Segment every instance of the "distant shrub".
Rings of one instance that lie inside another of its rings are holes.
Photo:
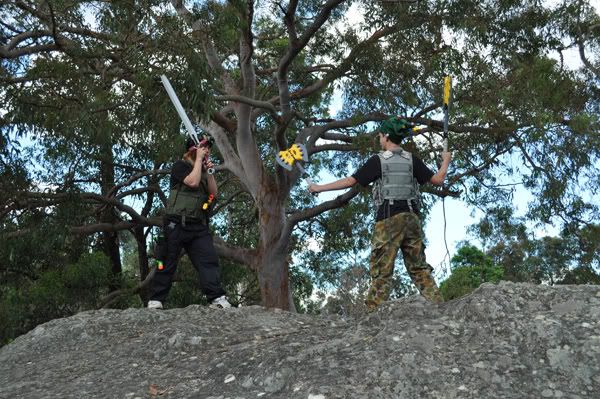
[[[19,288],[11,287],[5,287],[0,293],[0,345],[4,345],[17,336],[25,333],[38,325],[56,318],[69,316],[81,311],[95,308],[102,297],[108,292],[108,288],[113,278],[110,271],[108,258],[103,253],[90,253],[81,256],[77,263],[57,267],[42,274],[39,279]]]
[[[491,258],[475,247],[470,245],[467,245],[460,248],[456,255],[452,259],[453,272],[450,277],[441,283],[440,290],[445,300],[449,300],[461,297],[470,293],[485,282],[496,283],[503,279],[504,272],[503,268],[494,264]]]

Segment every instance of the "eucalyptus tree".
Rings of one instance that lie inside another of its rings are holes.
[[[547,235],[539,237],[535,228],[528,227],[529,221],[525,216],[517,217],[513,209],[507,206],[493,209],[477,224],[471,227],[472,236],[481,242],[486,256],[503,269],[503,279],[518,282],[543,283],[553,285],[571,279],[577,284],[595,283],[600,275],[600,242],[598,235],[600,225],[596,224],[583,225],[574,233],[572,225],[565,225],[555,236]],[[453,257],[453,264],[460,259]]]
[[[69,191],[95,206],[103,217],[78,219],[70,231],[88,234],[135,230],[141,249],[148,226],[159,225],[159,219],[151,217],[165,198],[159,183],[167,153],[175,154],[179,122],[156,78],[167,73],[194,121],[214,137],[219,151],[218,177],[222,182],[222,198],[216,216],[218,253],[256,272],[264,305],[293,310],[289,273],[291,254],[303,254],[307,236],[317,233],[329,241],[338,234],[340,212],[326,212],[345,205],[360,192],[355,188],[329,201],[307,195],[298,170],[286,171],[274,163],[274,155],[296,142],[305,144],[312,160],[311,172],[345,173],[373,149],[369,124],[397,114],[423,126],[409,146],[431,164],[440,146],[441,83],[445,74],[452,75],[455,83],[450,130],[456,160],[447,185],[440,190],[424,189],[435,197],[464,194],[466,201],[491,208],[512,195],[498,174],[515,174],[538,195],[529,217],[549,222],[555,214],[568,223],[593,223],[598,207],[583,195],[576,184],[584,182],[594,191],[599,183],[592,180],[598,157],[597,91],[588,75],[596,69],[597,17],[586,1],[568,2],[549,8],[538,1],[343,1],[191,1],[87,2],[17,0],[3,5],[2,35],[3,76],[7,109],[5,125],[35,132],[49,153],[62,155],[53,183],[71,175]],[[571,45],[563,41],[572,37],[585,61],[585,72],[573,72],[549,56]],[[46,193],[21,194],[24,200],[5,206],[5,214],[13,215],[24,206],[46,206],[64,198],[56,189]],[[359,242],[366,242],[365,219],[355,216],[351,230]],[[343,94],[344,109],[333,116],[328,109],[335,92]],[[331,253],[351,246],[351,240],[338,240],[336,245],[319,244]],[[125,200],[138,195],[144,208],[139,211]],[[511,154],[521,154],[525,167],[510,164]],[[565,15],[571,16],[576,25],[563,24]],[[356,205],[367,206],[364,195]],[[31,202],[41,196],[48,202]]]
[[[2,2],[1,48],[4,116],[2,127],[3,139],[33,141],[33,150],[19,158],[29,169],[30,190],[12,185],[3,208],[3,217],[14,220],[24,220],[36,209],[46,210],[46,216],[53,216],[52,210],[58,208],[66,209],[70,217],[64,220],[63,230],[74,234],[95,237],[91,242],[110,256],[113,273],[121,273],[121,264],[119,232],[131,229],[139,244],[142,276],[147,274],[146,246],[143,227],[153,224],[148,218],[154,206],[156,194],[165,195],[156,187],[167,152],[172,146],[155,144],[161,132],[160,121],[148,128],[148,116],[156,105],[151,96],[145,98],[148,86],[155,88],[155,78],[149,70],[154,62],[160,63],[159,54],[149,61],[147,54],[162,44],[151,15],[130,2],[114,2],[106,5],[101,2],[37,1]],[[125,199],[144,195],[142,210],[125,205]],[[24,239],[22,228],[9,234]],[[146,178],[146,184],[135,186],[138,181]],[[166,27],[167,34],[175,39],[174,34]]]
[[[426,156],[438,149],[441,122],[433,118],[440,105],[440,83],[447,72],[455,77],[457,87],[451,129],[457,154],[456,168],[447,187],[436,195],[457,195],[452,186],[465,185],[468,199],[481,206],[496,206],[499,199],[508,199],[513,191],[503,189],[497,173],[517,173],[507,155],[522,154],[526,169],[517,171],[526,185],[540,194],[530,216],[549,222],[548,212],[554,212],[565,220],[591,223],[597,215],[595,204],[577,193],[577,181],[567,179],[574,174],[583,176],[596,170],[598,121],[592,112],[597,102],[585,80],[549,57],[568,33],[556,27],[563,13],[578,13],[582,19],[593,22],[595,13],[584,2],[575,10],[566,3],[550,10],[538,2],[434,1],[364,4],[364,22],[345,25],[336,12],[343,10],[347,2],[326,2],[315,8],[312,2],[271,3],[271,13],[263,17],[252,2],[227,4],[238,12],[239,30],[229,47],[220,38],[232,38],[232,34],[214,34],[228,25],[218,18],[219,26],[212,25],[209,11],[187,9],[183,2],[171,2],[196,35],[202,39],[207,60],[224,84],[215,99],[226,103],[221,113],[236,122],[235,138],[228,135],[226,127],[215,120],[205,126],[217,138],[227,169],[239,177],[257,206],[260,236],[255,250],[242,257],[257,269],[266,304],[286,307],[287,255],[293,230],[299,223],[318,217],[325,211],[343,204],[357,191],[287,214],[285,205],[300,174],[272,167],[262,151],[266,143],[271,153],[287,148],[291,141],[306,143],[311,156],[337,171],[354,158],[328,155],[365,149],[364,123],[400,114],[426,127],[415,140],[415,150]],[[309,118],[303,110],[306,101],[323,95],[337,84],[344,90],[345,108],[334,118],[313,108]],[[586,202],[568,211],[560,208],[561,201]],[[466,17],[464,9],[475,12]],[[552,191],[558,183],[563,188]],[[592,191],[598,184],[592,181]]]

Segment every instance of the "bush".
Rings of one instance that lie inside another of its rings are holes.
[[[23,334],[40,324],[56,318],[66,317],[81,311],[95,308],[100,300],[108,291],[108,287],[112,279],[108,259],[102,253],[92,253],[81,256],[77,263],[68,265],[44,272],[39,278],[20,288],[8,287],[1,292],[0,301],[0,345],[4,345],[19,335]]]
[[[483,282],[490,282],[497,283],[502,279],[504,272],[502,268],[497,266],[489,268],[478,266],[463,266],[454,270],[451,276],[440,285],[440,290],[444,299],[449,300],[461,297],[467,295],[480,286]]]
[[[496,283],[502,279],[504,275],[504,271],[501,267],[494,264],[491,258],[475,247],[470,245],[467,245],[460,248],[456,255],[452,259],[453,271],[451,276],[440,284],[440,290],[444,299],[449,300],[461,297],[467,295],[480,286],[483,282],[489,282]]]

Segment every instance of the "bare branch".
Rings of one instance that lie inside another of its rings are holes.
[[[294,59],[308,43],[311,39],[327,20],[334,9],[345,0],[328,0],[323,6],[311,25],[302,35],[298,40],[296,37],[293,15],[297,5],[297,1],[291,1],[285,16],[285,21],[290,37],[290,41],[287,52],[280,60],[278,71],[278,84],[281,109],[284,117],[290,113],[290,96],[288,80],[288,69]]]
[[[297,42],[297,33],[295,27],[295,16],[298,4],[298,0],[290,0],[287,8],[284,12],[284,22],[286,26],[291,43]]]
[[[42,12],[26,3],[22,1],[15,1],[14,5],[21,10],[26,12],[35,17],[43,24],[51,29],[38,29],[19,33],[14,36],[7,45],[0,47],[0,58],[12,59],[27,55],[43,52],[56,51],[63,51],[67,52],[75,48],[75,43],[71,40],[66,38],[63,34],[68,33],[89,38],[92,38],[106,42],[114,42],[117,38],[116,36],[95,31],[85,28],[68,26],[56,22],[54,12],[52,5],[48,2],[49,14]],[[22,43],[31,39],[41,39],[46,37],[54,39],[52,43],[44,43],[29,45],[22,47],[17,47]]]
[[[33,229],[27,228],[23,229],[9,232],[5,232],[1,234],[0,235],[0,239],[1,237],[4,241],[5,240],[24,237],[33,232]]]
[[[111,188],[111,189],[107,194],[108,197],[114,196],[117,191],[123,187],[130,185],[137,180],[143,177],[151,175],[165,175],[170,173],[170,170],[164,169],[157,169],[151,170],[143,171],[132,176],[126,181],[118,184]]]
[[[16,50],[8,51],[3,47],[0,47],[0,57],[7,59],[12,59],[21,57],[25,55],[29,55],[37,53],[53,51],[58,50],[60,47],[56,44],[45,44],[43,45],[31,46],[20,48]]]
[[[228,198],[224,200],[220,200],[218,203],[219,205],[214,208],[213,211],[214,214],[218,213],[220,210],[225,208],[231,203],[239,196],[243,194],[248,192],[244,190],[239,190],[233,194]]]
[[[596,77],[600,77],[600,68],[594,66],[587,58],[585,54],[585,48],[583,40],[578,40],[578,44],[580,57],[583,63],[588,69],[594,73]]]
[[[185,6],[182,0],[171,0],[171,3],[175,9],[179,17],[183,19],[193,30],[197,37],[201,39],[207,61],[211,68],[217,72],[221,77],[229,94],[238,94],[239,90],[230,75],[223,67],[212,42],[205,31],[204,26],[204,22],[201,20],[195,20],[193,15]]]
[[[213,121],[228,132],[232,134],[236,132],[237,127],[237,123],[234,121],[226,117],[223,113],[219,112],[213,112],[211,115],[211,120]]]
[[[98,308],[105,308],[109,306],[113,303],[120,297],[124,295],[131,295],[139,293],[142,290],[149,285],[155,275],[156,269],[152,268],[151,272],[148,274],[144,280],[134,287],[121,289],[112,292],[103,298],[101,300]]]
[[[125,191],[114,197],[120,200],[126,197],[145,193],[154,194],[154,193],[158,194],[163,205],[166,205],[167,199],[163,191],[157,186],[153,185],[146,187],[141,187],[136,189]],[[143,211],[141,214],[144,215]],[[150,194],[148,199],[150,199]]]
[[[327,140],[337,141],[341,141],[348,144],[352,143],[353,139],[351,136],[345,134],[337,133],[332,133],[326,132],[321,135],[320,138]]]
[[[20,43],[28,39],[45,37],[46,36],[52,36],[52,32],[48,30],[35,30],[31,31],[26,31],[14,36],[4,48],[8,51],[14,50],[18,45]]]
[[[361,191],[355,186],[345,193],[333,199],[322,203],[312,208],[306,209],[292,214],[287,220],[285,229],[290,232],[297,223],[310,219],[332,209],[338,208],[345,205]]]
[[[245,172],[242,163],[231,142],[221,127],[214,122],[207,125],[203,124],[202,121],[195,121],[204,129],[210,132],[215,141],[224,160],[224,164],[220,166],[226,169],[239,178],[242,185],[250,192],[250,188],[246,184],[247,181]]]
[[[232,101],[246,104],[254,107],[261,108],[268,110],[276,119],[280,119],[277,114],[277,109],[272,103],[264,101],[254,99],[239,95],[224,95],[222,96],[217,96],[214,98],[218,101]]]
[[[323,6],[311,25],[306,30],[299,39],[295,40],[295,29],[293,26],[293,16],[287,14],[294,12],[297,5],[297,1],[291,1],[285,17],[291,19],[286,21],[286,25],[291,24],[292,26],[288,26],[288,32],[291,27],[292,33],[290,45],[286,54],[281,60],[279,68],[280,73],[285,72],[294,59],[308,43],[311,39],[328,19],[332,11],[346,0],[328,0]]]
[[[114,198],[109,198],[99,194],[86,192],[82,193],[46,193],[28,192],[26,193],[21,193],[22,197],[14,204],[12,209],[19,209],[37,207],[45,207],[67,201],[75,197],[87,202],[94,203],[102,203],[107,205],[111,205],[120,210],[128,214],[135,223],[145,225],[151,225],[150,220],[142,216],[131,207]]]
[[[323,89],[330,83],[341,77],[350,70],[354,62],[362,53],[367,47],[384,37],[398,30],[399,26],[383,28],[373,33],[369,38],[355,46],[353,48],[348,56],[337,67],[327,74],[321,79],[309,86],[301,89],[293,93],[289,94],[289,101],[305,98]],[[280,102],[282,105],[282,111],[284,112],[283,104],[285,101],[281,94],[281,88],[280,90],[280,94],[268,100],[270,102]]]
[[[215,236],[213,239],[217,252],[219,255],[232,260],[243,265],[245,265],[254,270],[256,263],[256,258],[259,253],[255,250],[249,249],[232,246],[225,242],[221,237]]]
[[[252,28],[254,13],[254,0],[247,0],[247,5],[246,12],[243,16],[243,22],[240,28],[241,33],[240,38],[240,64],[244,81],[243,88],[243,92],[247,97],[254,98],[255,88],[256,85],[254,67],[252,63],[252,59],[254,51],[254,46],[253,42],[254,38]]]
[[[338,151],[345,152],[356,151],[357,147],[352,145],[336,143],[331,143],[329,144],[324,144],[317,146],[313,146],[309,152],[312,154],[329,151]]]
[[[531,157],[525,147],[525,146],[516,133],[512,135],[514,139],[518,148],[520,149],[522,154],[526,158],[530,165],[533,169],[539,172],[544,172],[544,169],[537,165]]]
[[[475,176],[477,175],[491,165],[496,162],[497,159],[502,155],[510,151],[510,149],[513,147],[507,146],[507,148],[502,149],[498,149],[495,154],[490,157],[481,164],[471,169],[459,174],[455,175],[448,179],[448,184],[452,185],[459,181],[466,176]]]

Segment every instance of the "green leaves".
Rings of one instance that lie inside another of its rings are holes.
[[[496,283],[502,279],[505,271],[500,267],[494,264],[493,259],[474,246],[466,244],[460,248],[450,261],[453,269],[451,276],[440,284],[440,289],[445,300],[449,300],[458,298],[468,294],[485,282],[489,282]]]
[[[55,268],[42,272],[37,279],[26,282],[17,287],[5,286],[0,287],[0,317],[3,321],[0,325],[0,345],[7,343],[11,339],[26,332],[37,325],[59,317],[67,317],[79,311],[93,309],[98,305],[100,298],[108,293],[108,287],[112,280],[107,258],[103,254],[97,253],[83,254],[77,262],[69,264],[59,264],[57,258]]]
[[[309,96],[291,99],[295,119],[282,128],[278,110],[251,121],[251,132],[264,166],[264,186],[275,192],[274,173],[275,133],[280,126],[288,142],[332,122],[331,117],[351,119],[353,125],[362,114],[401,115],[427,126],[427,132],[414,139],[414,151],[428,162],[440,148],[442,82],[445,75],[452,75],[454,83],[450,122],[454,156],[449,177],[450,189],[461,189],[467,204],[485,209],[487,216],[478,230],[496,264],[507,265],[531,257],[530,270],[504,270],[511,279],[529,278],[546,263],[538,256],[544,249],[556,254],[554,242],[530,242],[523,226],[529,221],[558,224],[582,237],[598,223],[598,177],[600,110],[594,53],[599,41],[593,26],[599,22],[588,1],[564,2],[551,7],[534,0],[518,1],[431,0],[414,2],[347,2],[333,10],[330,18],[295,58],[289,68],[289,88],[296,95],[316,85],[324,85]],[[2,42],[10,57],[2,60],[1,74],[3,107],[1,138],[2,176],[19,183],[13,187],[30,190],[32,182],[43,183],[43,190],[75,193],[106,190],[139,172],[161,167],[180,153],[181,124],[157,78],[161,73],[168,75],[192,120],[208,121],[219,111],[220,122],[229,124],[226,136],[237,153],[235,106],[214,99],[226,93],[224,70],[234,85],[242,85],[240,28],[245,28],[248,2],[195,1],[188,22],[158,0],[144,0],[133,6],[131,2],[80,3],[76,8],[68,1],[51,2],[58,34],[35,36],[15,47],[33,52],[17,58]],[[294,233],[292,252],[304,262],[306,275],[297,275],[301,288],[297,296],[307,298],[312,284],[339,284],[349,260],[362,260],[368,245],[371,205],[363,193],[349,205],[302,224]],[[287,27],[278,3],[257,3],[251,30],[256,83],[254,100],[278,103],[277,69],[290,46],[290,25],[300,38],[323,9],[322,1],[300,1],[292,23]],[[259,199],[245,193],[240,177],[224,172],[220,189],[223,207],[215,218],[216,230],[232,244],[254,249],[259,243]],[[106,205],[70,202],[42,213],[11,213],[6,229],[35,228],[34,239],[47,234],[48,243],[66,239],[59,226],[90,222],[107,213]],[[330,130],[357,149],[353,152],[327,151],[313,155],[310,173],[339,177],[346,176],[376,150],[370,124]],[[49,26],[49,5],[41,2],[37,13],[30,13],[15,3],[7,4],[0,14],[9,26],[0,27],[5,44],[18,33]],[[145,199],[152,215],[160,205],[144,188],[161,183],[143,178],[116,193],[141,208]],[[517,220],[502,206],[511,205],[515,185],[522,184],[534,197],[525,220]],[[289,212],[314,206],[318,201],[299,187],[281,199]],[[578,51],[581,43],[590,60],[581,70],[571,70],[560,57],[567,47]],[[35,146],[30,154],[6,151],[15,137],[33,138]],[[345,103],[339,115],[330,115],[329,107],[338,90]],[[90,236],[89,241],[75,239],[71,259],[98,237]],[[360,5],[358,22],[344,14],[351,5]],[[28,246],[24,243],[9,248],[28,260]],[[46,260],[39,265],[33,259],[35,276],[51,267]],[[128,222],[130,217],[115,209],[112,222]],[[232,268],[231,281],[254,280]],[[55,218],[58,224],[32,223],[33,218]],[[4,190],[3,205],[15,200],[11,190]],[[510,238],[511,245],[494,241],[498,234]],[[43,255],[52,258],[51,246],[42,245]],[[319,247],[302,248],[311,238]],[[32,159],[37,159],[37,170],[27,168]],[[551,272],[535,279],[559,278]],[[181,293],[182,302],[194,299],[185,292]],[[52,51],[40,49],[37,45],[55,46]],[[475,277],[464,276],[470,288]],[[204,38],[210,38],[212,47],[205,46]]]

